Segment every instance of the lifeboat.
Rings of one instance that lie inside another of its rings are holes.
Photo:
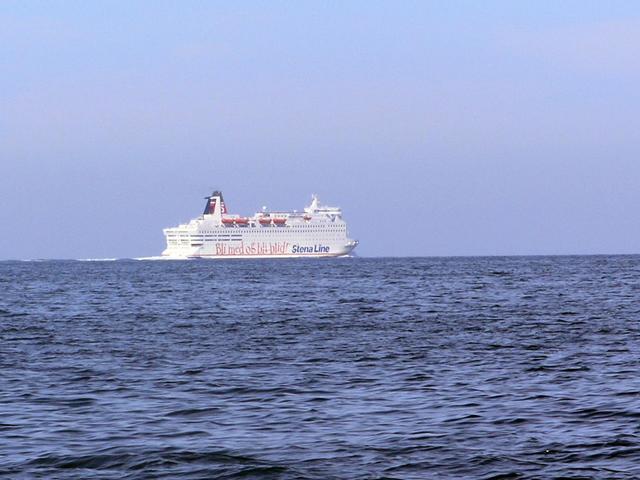
[[[242,218],[237,218],[235,219],[235,223],[241,225],[247,225],[249,221],[248,218],[244,218],[240,217]]]
[[[307,221],[311,220],[311,216],[309,215],[304,215],[303,218],[306,222]]]
[[[222,223],[225,225],[232,225],[234,223],[234,219],[232,218],[222,218]]]
[[[269,225],[271,223],[271,219],[269,218],[264,217],[259,219],[259,223],[262,225]]]
[[[283,225],[286,223],[287,219],[285,218],[274,218],[273,221],[274,224],[279,225]]]

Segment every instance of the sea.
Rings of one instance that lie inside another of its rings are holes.
[[[0,477],[12,479],[510,479],[640,479],[640,256],[558,256],[548,257],[381,258],[157,261],[136,260],[0,262]]]

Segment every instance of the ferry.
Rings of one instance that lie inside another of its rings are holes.
[[[347,227],[340,208],[320,205],[317,195],[313,195],[311,203],[300,212],[288,212],[268,211],[265,207],[251,217],[229,214],[221,191],[215,191],[206,198],[206,204],[202,215],[176,227],[167,228],[163,230],[166,240],[166,249],[161,253],[164,258],[209,258],[213,259],[228,258],[285,258],[308,257],[334,257],[349,256],[359,241],[349,238]]]

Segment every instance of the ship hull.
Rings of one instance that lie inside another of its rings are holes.
[[[349,257],[349,254],[322,254],[314,255],[310,254],[302,255],[296,255],[283,254],[279,255],[227,255],[223,256],[215,255],[198,255],[182,257],[188,259],[205,259],[209,260],[224,259],[288,259],[311,258],[332,258]]]
[[[163,252],[161,256],[167,258],[194,259],[256,259],[301,258],[328,258],[349,257],[356,245],[354,245],[338,250],[340,251],[315,253],[311,252],[298,254],[287,252],[271,254],[231,253],[220,254],[212,253],[206,253],[196,250],[189,252],[172,251],[168,249]]]

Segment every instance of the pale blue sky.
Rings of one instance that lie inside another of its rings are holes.
[[[432,255],[640,253],[640,129],[640,2],[581,1],[259,2],[3,1],[0,11],[0,258],[67,258],[144,256],[159,254],[163,248],[162,228],[201,214],[203,195],[221,188],[232,211],[247,215],[265,204],[276,209],[301,208],[316,191],[324,202],[342,206],[361,255]]]

